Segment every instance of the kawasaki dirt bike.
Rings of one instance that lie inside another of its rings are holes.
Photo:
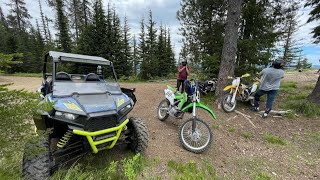
[[[259,82],[252,83],[254,84],[250,86],[240,83],[242,78],[250,77],[250,74],[245,74],[240,77],[232,78],[233,77],[228,77],[229,79],[233,79],[232,83],[232,85],[229,85],[224,88],[224,91],[229,91],[229,93],[225,95],[221,103],[222,109],[226,112],[233,112],[236,106],[236,100],[239,100],[243,102],[250,102],[251,106],[254,106],[254,95],[257,89]]]
[[[170,116],[176,118],[182,118],[185,112],[192,113],[192,118],[184,122],[181,126],[179,130],[179,135],[180,141],[184,148],[194,153],[201,153],[208,149],[211,143],[212,139],[212,134],[210,128],[204,121],[199,119],[196,114],[197,108],[201,108],[209,112],[212,117],[216,120],[216,117],[212,110],[206,106],[200,103],[200,96],[198,84],[194,79],[185,83],[186,89],[185,87],[186,92],[182,93],[176,91],[173,87],[167,86],[167,89],[164,90],[165,95],[165,99],[160,102],[158,109],[158,120],[164,121]]]

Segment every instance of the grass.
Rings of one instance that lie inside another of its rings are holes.
[[[218,129],[220,127],[218,125],[214,124],[210,127],[212,127],[212,129]]]
[[[228,177],[225,179],[245,179],[262,180],[266,180],[271,179],[271,175],[269,173],[265,172],[270,169],[270,164],[265,158],[256,156],[250,157],[245,157],[239,156],[233,163],[238,167],[235,173],[230,176],[232,177]]]
[[[311,91],[315,88],[315,84],[307,84],[309,85],[305,85],[303,88],[306,90],[310,90]]]
[[[288,81],[290,82],[284,82],[282,83],[280,88],[280,92],[284,93],[288,93],[290,94],[295,93],[296,90],[298,86],[297,87],[297,82],[292,82]]]
[[[241,133],[241,136],[245,138],[246,139],[251,139],[255,136],[250,132],[245,132]]]
[[[26,77],[42,77],[42,73],[21,73],[7,74],[0,73],[0,75],[5,76],[11,76]]]
[[[302,114],[307,117],[319,117],[320,115],[320,105],[310,102],[304,98],[305,99],[300,99],[298,98],[293,100],[289,100],[285,102],[284,103],[283,107],[287,109],[289,109],[293,110],[297,113]]]
[[[236,131],[236,129],[234,128],[230,128],[229,127],[228,132],[232,133]]]
[[[282,138],[278,136],[273,135],[269,133],[265,133],[264,136],[264,138],[267,143],[279,145],[286,145],[287,143],[287,141]]]
[[[207,161],[205,161],[200,165],[199,165],[193,161],[190,161],[186,163],[177,162],[172,160],[169,160],[167,164],[169,172],[171,173],[171,179],[185,180],[198,179],[210,179],[215,180],[213,179],[218,179],[218,176],[216,171],[212,164]]]
[[[299,88],[298,87],[296,82],[283,82],[281,86],[280,91],[280,95],[282,98],[280,107],[284,109],[287,109],[295,111],[294,112],[310,118],[311,117],[319,117],[320,115],[320,105],[318,105],[307,100],[307,96],[310,94],[314,87],[314,85],[307,85],[303,87]],[[286,117],[291,118],[295,118],[294,114],[290,114]]]
[[[90,155],[85,159],[75,163],[70,167],[66,167],[66,169],[62,169],[56,172],[51,179],[56,180],[71,180],[75,179],[79,180],[92,179],[101,179],[102,176],[104,180],[105,179],[110,180],[116,179],[114,180],[120,180],[124,179],[133,180],[142,172],[145,166],[145,159],[139,154],[132,156],[125,157],[121,160],[110,160],[116,158],[105,153],[103,153],[105,158],[97,157]]]
[[[256,174],[253,179],[256,180],[271,180],[271,179],[270,175],[264,172],[259,172],[261,173]]]

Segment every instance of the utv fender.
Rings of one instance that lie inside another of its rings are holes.
[[[215,114],[214,113],[210,108],[205,105],[201,103],[197,102],[196,105],[196,107],[201,108],[207,111],[212,117],[212,118],[216,120],[217,119]],[[187,106],[182,109],[183,112],[184,110],[184,112],[190,108],[193,108],[193,103],[188,104]]]
[[[230,89],[236,89],[236,86],[233,85],[229,85],[227,86],[222,90],[227,91]]]

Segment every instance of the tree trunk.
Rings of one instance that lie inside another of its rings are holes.
[[[218,77],[218,81],[216,93],[218,104],[219,105],[222,100],[222,95],[224,94],[223,89],[227,84],[228,81],[227,77],[229,76],[233,76],[234,74],[234,69],[236,57],[237,47],[238,34],[239,22],[241,12],[242,0],[228,0],[228,12],[226,21],[225,32],[224,43],[223,45],[222,56],[219,73]]]
[[[318,80],[314,89],[310,95],[309,95],[307,99],[312,102],[319,104],[320,104],[320,75],[318,79]]]

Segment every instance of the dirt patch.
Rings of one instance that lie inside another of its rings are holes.
[[[320,131],[320,119],[308,119],[302,118],[295,120],[291,120],[284,118],[269,118],[264,120],[256,114],[248,111],[249,107],[245,104],[240,103],[237,109],[251,116],[251,120],[257,128],[254,128],[248,121],[240,115],[233,113],[228,114],[218,110],[214,110],[219,120],[217,121],[212,120],[208,113],[201,111],[199,113],[200,118],[207,122],[213,130],[214,138],[211,148],[202,154],[194,154],[184,150],[180,144],[178,137],[178,126],[191,115],[185,115],[183,120],[179,120],[170,118],[164,122],[158,121],[156,111],[159,102],[164,98],[163,91],[167,84],[175,85],[175,82],[163,82],[161,83],[121,83],[121,87],[136,88],[137,103],[130,115],[143,118],[149,128],[150,134],[149,146],[146,155],[151,158],[156,157],[160,159],[160,164],[154,171],[156,176],[160,176],[165,179],[169,179],[168,173],[165,169],[169,160],[181,161],[184,162],[191,160],[201,163],[203,160],[207,160],[213,164],[217,171],[219,176],[229,179],[253,179],[263,175],[276,179],[320,179],[320,162],[319,158],[320,140],[312,138],[314,134]],[[10,89],[24,89],[34,91],[38,88],[41,82],[41,78],[21,77],[0,77],[0,83],[14,82]],[[307,81],[314,82],[318,76],[311,73],[303,74],[297,78],[297,72],[286,74],[285,81],[305,82]],[[287,143],[284,145],[276,145],[268,143],[265,138],[266,132],[282,139]],[[214,106],[212,101],[209,105]],[[153,173],[148,172],[149,175]]]

